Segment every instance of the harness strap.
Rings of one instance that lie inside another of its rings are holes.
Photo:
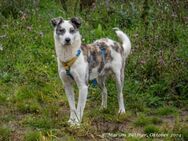
[[[74,81],[74,78],[70,72],[70,67],[67,71],[66,69],[66,74],[72,78]]]
[[[106,49],[105,48],[101,48],[101,53],[103,60],[104,65],[106,62],[105,56],[106,52]]]
[[[70,69],[71,67],[77,59],[79,56],[81,52],[80,48],[78,51],[77,49],[77,53],[76,56],[65,62],[62,62],[62,64],[66,71],[66,74],[72,78],[73,79],[74,79],[71,73],[70,74]]]

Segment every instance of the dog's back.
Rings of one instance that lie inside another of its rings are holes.
[[[120,39],[122,43],[121,44],[117,42],[107,38],[103,38],[95,41],[94,43],[87,45],[82,45],[81,48],[83,52],[85,59],[85,61],[87,61],[89,65],[89,79],[91,80],[96,78],[99,76],[103,76],[105,72],[106,74],[110,69],[114,69],[114,65],[119,63],[124,64],[125,59],[126,59],[130,52],[131,46],[130,41],[126,34],[119,30],[115,30],[117,35]]]

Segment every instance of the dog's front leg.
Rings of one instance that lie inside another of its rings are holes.
[[[71,82],[69,76],[67,76],[65,71],[61,71],[60,73],[60,77],[64,85],[65,92],[69,103],[70,111],[70,117],[68,121],[69,123],[73,125],[79,123],[79,119],[78,118],[76,109],[75,105],[75,101],[73,87]]]
[[[88,90],[88,86],[84,84],[81,84],[79,87],[79,97],[78,101],[77,110],[78,116],[80,120],[80,123],[82,121],[83,113],[85,106],[87,98]]]
[[[80,74],[76,72],[73,72],[76,83],[79,89],[79,95],[77,109],[77,113],[80,123],[82,120],[83,114],[87,98],[88,91],[88,87],[86,81],[87,81],[85,75],[87,74],[83,73]]]
[[[70,111],[70,117],[68,121],[70,124],[77,124],[79,123],[79,119],[77,113],[75,105],[75,101],[73,89],[72,83],[71,85],[69,82],[65,82],[64,85],[66,95],[69,103]]]

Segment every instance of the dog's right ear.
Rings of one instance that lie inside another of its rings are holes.
[[[62,17],[59,17],[51,19],[51,22],[54,27],[55,27],[59,24],[63,22],[63,18]]]
[[[78,29],[81,25],[81,21],[80,18],[76,17],[74,17],[70,19],[71,23],[74,24]]]

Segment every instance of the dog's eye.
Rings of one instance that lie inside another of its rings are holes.
[[[60,34],[61,33],[65,33],[65,29],[59,29]]]
[[[70,33],[74,33],[75,31],[75,29],[71,28],[70,31]]]

